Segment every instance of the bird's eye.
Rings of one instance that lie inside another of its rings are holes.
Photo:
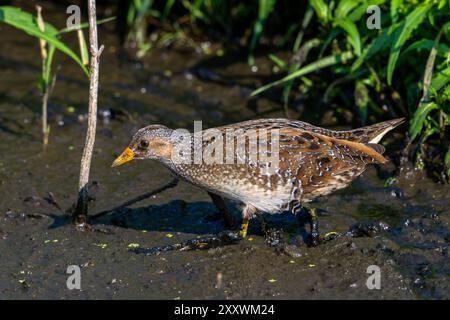
[[[140,147],[144,149],[148,148],[149,144],[149,141],[147,140],[142,140],[140,143]]]

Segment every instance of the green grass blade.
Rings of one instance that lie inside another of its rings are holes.
[[[328,22],[329,14],[329,9],[327,4],[322,0],[311,0],[310,3],[311,5],[314,9],[319,19],[322,24],[326,24]]]
[[[89,25],[89,23],[87,22],[85,23],[81,23],[78,28],[64,28],[58,31],[58,34],[70,33],[79,29],[84,29],[88,27]],[[110,17],[103,19],[97,21],[97,25],[99,25],[115,20],[116,18],[117,17],[113,16],[111,17]]]
[[[425,121],[427,116],[431,111],[440,108],[433,102],[428,102],[430,103],[420,104],[418,108],[414,114],[410,124],[409,132],[411,137],[411,140],[414,140],[421,132]]]
[[[58,32],[56,28],[47,23],[46,23],[44,32],[41,31],[38,26],[36,20],[33,15],[23,11],[19,8],[7,6],[2,6],[0,9],[0,21],[10,25],[35,37],[46,41],[71,58],[79,65],[87,76],[89,76],[89,72],[83,64],[80,58],[75,53],[56,37]]]
[[[285,70],[287,69],[289,65],[284,61],[276,56],[277,55],[271,54],[269,55],[269,59],[277,65],[281,70]]]
[[[289,67],[289,73],[293,73],[300,69],[301,66],[306,59],[311,49],[320,45],[321,41],[319,39],[313,38],[313,39],[306,41],[301,48],[297,49],[294,45],[294,57],[293,57],[296,62]],[[285,82],[282,94],[282,99],[284,104],[285,114],[288,118],[288,105],[290,92],[292,88],[295,79],[293,79]]]
[[[48,53],[48,57],[47,55],[45,70],[44,79],[43,79],[46,85],[48,85],[51,81],[51,68],[54,56],[55,50],[56,50],[55,46],[51,45],[49,45],[48,48],[49,48]]]
[[[352,0],[341,0],[338,5],[334,13],[335,18],[338,19],[346,19],[348,15],[353,9],[359,5],[358,1]]]
[[[264,26],[265,22],[270,14],[273,10],[276,2],[276,0],[259,0],[259,4],[258,17],[254,25],[252,37],[250,43],[250,50],[248,60],[248,65],[254,65],[254,51],[259,40],[261,36]]]
[[[335,22],[337,26],[341,27],[347,34],[348,41],[353,48],[356,55],[359,56],[361,55],[361,40],[360,35],[356,26],[353,22],[346,20],[341,19],[343,20],[338,20]]]
[[[450,82],[450,67],[448,67],[441,70],[439,71],[434,73],[433,78],[431,81],[430,87],[433,88],[434,91],[438,91]]]
[[[166,5],[165,5],[162,17],[163,22],[165,20],[166,20],[171,11],[173,6],[175,2],[175,0],[167,0]]]
[[[401,53],[400,59],[404,56],[405,56],[412,51],[420,50],[429,51],[431,50],[434,44],[434,41],[430,39],[420,39],[412,44],[406,49]],[[450,51],[450,47],[443,43],[439,43],[438,47],[437,48],[437,56],[444,58],[447,58]]]
[[[429,99],[431,80],[432,82],[434,68],[436,57],[438,53],[438,48],[441,36],[447,29],[450,24],[448,23],[443,26],[433,42],[433,46],[430,51],[429,57],[428,57],[424,74],[423,81],[423,93],[422,97],[421,102],[425,102]]]
[[[447,168],[447,174],[450,178],[450,148],[449,148],[446,153],[445,158],[445,164]]]
[[[391,49],[388,62],[387,73],[387,80],[389,85],[393,84],[392,83],[392,79],[395,67],[402,48],[404,44],[410,37],[413,31],[421,24],[424,19],[426,15],[433,5],[432,3],[428,3],[420,5],[415,9],[411,12],[402,23],[400,27],[400,31],[395,39]]]
[[[82,30],[78,30],[78,36],[79,48],[82,62],[85,65],[89,64],[89,53],[87,43],[85,39],[84,34]]]
[[[323,58],[305,66],[281,79],[261,87],[252,92],[250,96],[254,96],[272,87],[305,75],[309,73],[314,72],[319,70],[339,63],[343,63],[355,57],[351,51],[348,51],[341,54],[333,55]]]
[[[403,0],[392,0],[391,2],[390,9],[390,13],[391,21],[395,23],[396,21],[397,23],[398,19],[400,8],[402,4]]]
[[[355,89],[354,94],[355,102],[358,108],[361,124],[363,127],[366,123],[368,114],[368,109],[370,100],[369,91],[365,84],[364,84],[362,80],[357,80],[355,84]]]
[[[368,60],[373,56],[383,50],[389,47],[397,36],[400,31],[400,25],[396,24],[386,29],[369,45],[365,47],[361,54],[352,66],[352,72],[356,71],[364,62]]]
[[[372,0],[370,1],[362,1],[361,5],[355,8],[345,16],[344,15],[344,19],[354,22],[357,22],[361,20],[363,16],[367,15],[367,8],[371,5],[380,5],[386,2],[386,0]]]

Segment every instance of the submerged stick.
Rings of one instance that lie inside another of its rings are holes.
[[[82,153],[79,181],[79,190],[76,208],[73,214],[73,221],[76,227],[82,229],[86,226],[87,222],[88,202],[89,198],[88,194],[87,185],[89,178],[90,168],[96,132],[97,111],[98,91],[99,67],[100,56],[103,50],[103,44],[99,49],[98,44],[97,28],[96,13],[96,5],[95,0],[88,0],[89,31],[90,63],[90,82],[89,99],[88,120],[88,124],[85,145]]]

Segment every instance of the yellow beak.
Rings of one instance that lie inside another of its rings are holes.
[[[132,150],[128,147],[127,147],[120,156],[115,159],[111,166],[112,167],[116,167],[122,165],[127,162],[131,161],[134,157],[135,156]]]

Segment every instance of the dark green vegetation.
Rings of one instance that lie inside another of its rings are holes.
[[[83,29],[87,27],[86,23],[81,24],[77,27],[58,30],[51,24],[44,21],[42,9],[39,5],[36,5],[36,17],[30,13],[22,11],[20,8],[11,6],[0,6],[0,22],[5,23],[25,32],[30,35],[39,39],[40,43],[40,51],[42,62],[42,70],[41,75],[38,81],[38,86],[42,94],[42,122],[43,144],[47,146],[50,131],[50,127],[47,123],[47,105],[57,77],[56,72],[52,75],[52,67],[55,51],[58,50],[70,57],[74,62],[78,64],[87,77],[90,74],[86,67],[88,63],[88,53],[86,41],[84,37]],[[80,56],[78,55],[65,43],[61,39],[63,34],[76,31],[78,34],[78,39]],[[103,23],[112,20],[112,18],[101,20],[99,23]]]

